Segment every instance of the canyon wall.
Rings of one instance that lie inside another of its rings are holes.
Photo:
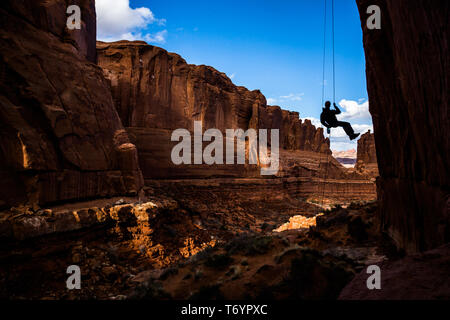
[[[41,31],[49,32],[63,42],[71,44],[74,48],[73,52],[85,58],[91,62],[96,63],[97,56],[96,49],[96,20],[95,1],[91,0],[24,0],[18,1],[4,0],[0,6],[2,10],[10,15],[14,15],[20,18],[19,23],[25,22],[35,27]],[[66,15],[67,8],[72,5],[78,5],[81,10],[81,29],[69,30],[66,26],[68,14]]]
[[[44,1],[11,1],[2,1],[0,8],[0,107],[0,175],[2,182],[0,189],[0,207],[26,203],[34,206],[63,201],[137,192],[143,183],[142,175],[139,169],[136,147],[131,143],[115,109],[108,84],[96,63],[96,18],[94,1],[66,1],[62,0]],[[78,4],[81,8],[82,25],[80,30],[69,31],[66,27],[66,11],[69,4]]]
[[[316,129],[309,120],[302,121],[297,112],[286,111],[276,106],[268,106],[265,98],[258,90],[250,91],[243,87],[235,86],[227,76],[211,67],[189,65],[179,56],[141,42],[96,43],[96,18],[94,0],[14,1],[1,2],[0,59],[0,177],[3,182],[1,186],[0,208],[26,204],[34,207],[63,202],[138,193],[143,184],[143,178],[152,179],[230,177],[260,177],[260,165],[174,166],[170,158],[170,151],[176,143],[169,140],[173,129],[185,128],[191,131],[195,120],[202,121],[204,131],[209,128],[272,129],[280,129],[280,147],[287,152],[280,164],[279,176],[323,177],[330,167],[328,178],[363,180],[362,176],[346,175],[338,163],[328,162],[329,140],[324,138],[322,128]],[[81,30],[68,30],[66,26],[68,5],[77,4],[81,9]],[[312,169],[297,152],[315,153]]]
[[[369,131],[362,135],[358,141],[357,148],[356,170],[361,173],[365,173],[373,177],[379,176],[378,168],[378,164],[376,154],[375,141],[374,134]]]
[[[449,1],[435,0],[356,0],[359,8],[364,36],[364,45],[366,57],[367,79],[370,107],[374,125],[376,150],[380,173],[380,177],[377,181],[382,228],[389,233],[399,246],[409,251],[415,251],[433,248],[450,240],[450,162],[449,81],[450,65],[448,25]],[[381,29],[372,30],[367,28],[366,21],[369,15],[365,13],[370,5],[378,5],[381,10]]]
[[[357,161],[361,161],[367,164],[373,163],[377,163],[375,143],[374,134],[372,134],[369,129],[369,131],[363,134],[360,138],[357,143]]]
[[[112,93],[117,110],[133,141],[137,144],[141,166],[146,178],[199,177],[211,175],[222,176],[259,176],[256,166],[239,167],[221,166],[212,167],[174,166],[170,159],[170,151],[175,144],[170,142],[170,137],[173,130],[183,128],[192,131],[194,121],[202,121],[203,130],[217,127],[224,135],[226,129],[280,129],[280,147],[289,150],[300,150],[330,153],[329,140],[324,138],[322,128],[316,129],[309,120],[303,122],[299,117],[299,113],[283,110],[277,106],[267,106],[266,98],[259,90],[251,91],[243,87],[235,86],[227,76],[211,67],[190,65],[178,55],[139,41],[120,41],[113,43],[98,42],[98,63],[103,68],[106,78],[110,80]]]
[[[265,196],[269,196],[268,189],[276,185],[286,196],[301,197],[324,196],[339,199],[350,199],[371,200],[377,197],[374,183],[365,175],[349,171],[342,167],[331,155],[329,140],[324,138],[323,128],[316,128],[309,120],[301,121],[298,112],[291,112],[276,106],[268,106],[264,96],[259,90],[251,91],[243,87],[235,86],[227,76],[211,67],[202,65],[198,66],[188,64],[178,55],[139,41],[119,41],[112,43],[97,42],[98,62],[103,69],[105,77],[109,79],[116,108],[132,141],[138,148],[140,166],[147,184],[153,184],[155,179],[167,180],[170,185],[182,183],[180,179],[233,178],[234,189],[254,191],[254,186],[239,178],[255,179],[268,178],[261,175],[261,163],[254,165],[229,164],[199,165],[189,164],[175,165],[171,159],[171,151],[178,141],[172,142],[171,137],[173,130],[180,128],[188,129],[192,134],[194,121],[201,121],[203,131],[210,128],[217,128],[225,135],[226,129],[278,129],[280,134],[280,148],[279,171],[271,177],[281,179],[274,182],[264,181],[258,184],[258,192]],[[203,147],[207,146],[210,142],[204,142]],[[229,184],[222,184],[229,190]],[[204,181],[208,186],[212,183]]]

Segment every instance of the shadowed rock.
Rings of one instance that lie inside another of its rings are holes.
[[[66,27],[66,11],[69,1],[55,0],[51,1],[3,1],[0,8],[1,17],[0,46],[0,72],[1,76],[0,89],[0,175],[6,183],[1,185],[1,206],[12,205],[25,202],[32,205],[137,192],[143,183],[136,155],[114,107],[108,84],[99,68],[91,62],[96,62],[95,41],[96,18],[94,1],[75,1],[70,4],[79,4],[82,11],[82,30],[69,31]]]
[[[357,0],[363,30],[367,72],[367,82],[370,104],[370,109],[373,119],[377,157],[381,177],[377,180],[382,228],[390,234],[399,246],[411,251],[424,250],[436,247],[450,241],[450,192],[450,128],[448,103],[450,58],[448,44],[448,15],[450,3],[446,1],[432,0]],[[366,11],[369,5],[378,5],[381,10],[381,30],[369,30],[366,25],[367,16]]]

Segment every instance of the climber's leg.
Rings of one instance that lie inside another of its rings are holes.
[[[342,127],[348,136],[351,137],[354,135],[354,131],[350,123],[341,121],[338,121],[337,124],[338,126]]]

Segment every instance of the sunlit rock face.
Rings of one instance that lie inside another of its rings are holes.
[[[259,90],[250,91],[243,87],[235,86],[227,76],[211,67],[191,65],[178,55],[139,41],[120,41],[112,43],[97,42],[98,62],[110,84],[115,105],[132,142],[137,146],[139,157],[140,167],[147,182],[156,179],[174,179],[265,178],[261,173],[261,161],[254,165],[248,164],[248,149],[246,164],[216,164],[212,165],[174,164],[171,158],[171,152],[178,142],[171,142],[171,136],[174,130],[181,128],[189,130],[193,137],[194,121],[200,122],[203,131],[212,128],[220,129],[224,136],[227,129],[268,129],[269,150],[271,146],[271,129],[279,129],[279,140],[280,154],[278,171],[271,178],[288,178],[292,180],[275,182],[286,185],[280,190],[291,193],[293,188],[305,196],[324,194],[324,189],[329,197],[344,198],[374,199],[376,195],[375,185],[366,176],[353,172],[349,172],[332,157],[328,139],[324,138],[323,129],[315,127],[310,120],[301,120],[298,112],[291,112],[276,106],[268,106],[265,98]],[[263,181],[257,191],[263,194],[270,185],[269,180],[265,186]],[[203,142],[204,149],[210,142]],[[326,176],[325,184],[322,180]]]
[[[100,68],[93,63],[96,59],[95,42],[96,22],[94,1],[73,1],[69,4],[78,4],[82,12],[81,30],[69,31],[66,27],[66,11],[69,1],[58,0],[50,1],[12,1],[2,1],[0,8],[1,19],[0,38],[0,176],[3,182],[0,188],[0,207],[24,203],[39,205],[68,200],[76,200],[94,197],[137,192],[143,183],[137,160],[137,150],[130,142],[114,106],[108,84]]]
[[[375,145],[374,134],[370,132],[370,129],[368,132],[364,133],[358,141],[357,156],[358,161],[362,161],[367,164],[373,163],[377,162]]]
[[[139,41],[120,41],[112,43],[97,42],[99,64],[103,69],[105,77],[109,79],[116,108],[133,141],[138,146],[140,162],[146,178],[229,176],[236,177],[255,176],[260,175],[258,168],[247,166],[198,166],[182,167],[172,165],[170,157],[171,150],[176,143],[169,142],[174,129],[182,128],[192,131],[194,127],[194,121],[201,121],[203,130],[217,128],[225,135],[226,129],[279,129],[279,147],[288,150],[299,150],[330,153],[329,140],[325,139],[321,128],[317,129],[309,120],[302,121],[299,117],[299,113],[284,110],[277,106],[268,106],[264,95],[258,90],[251,91],[243,87],[237,86],[224,74],[211,67],[191,65],[178,55]],[[270,144],[270,131],[268,134]]]
[[[367,66],[367,79],[371,113],[373,118],[377,156],[380,173],[378,181],[378,196],[381,201],[380,211],[382,222],[382,228],[390,234],[400,247],[413,251],[429,249],[449,241],[450,233],[449,213],[450,207],[449,189],[450,183],[450,129],[448,101],[449,84],[448,15],[450,5],[448,1],[396,0],[357,0],[361,17]],[[366,24],[368,5],[378,5],[381,10],[381,30],[369,30]]]
[[[356,170],[361,173],[372,177],[376,177],[379,175],[375,144],[374,134],[369,131],[362,135],[358,142],[357,149]]]

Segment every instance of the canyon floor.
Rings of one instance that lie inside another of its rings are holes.
[[[2,236],[0,251],[0,299],[71,300],[99,299],[104,300],[155,299],[160,300],[263,299],[449,299],[450,291],[448,283],[449,246],[414,256],[405,256],[381,233],[377,215],[378,205],[377,201],[336,203],[331,199],[323,199],[323,208],[317,205],[322,199],[267,196],[265,201],[245,195],[238,197],[232,192],[227,196],[213,189],[208,193],[199,186],[170,187],[167,183],[156,182],[140,197],[120,197],[65,204],[37,210],[21,207],[2,214],[0,229]],[[383,290],[368,290],[366,285],[368,265],[381,265]],[[67,269],[71,265],[78,265],[81,270],[81,290],[66,289]]]
[[[341,290],[365,265],[389,259],[395,259],[398,255],[388,242],[379,236],[375,214],[377,203],[342,203],[331,209],[323,209],[316,205],[318,199],[299,199],[288,197],[268,197],[264,202],[244,196],[240,198],[192,187],[184,188],[180,198],[180,190],[158,182],[154,187],[147,187],[145,197],[120,197],[60,205],[34,211],[30,208],[16,208],[7,214],[3,214],[0,223],[3,238],[0,251],[0,297],[4,299],[189,299],[306,298],[337,298]],[[82,277],[82,290],[66,290],[66,270],[69,265],[80,265]],[[329,207],[333,206],[327,201],[323,201]]]

